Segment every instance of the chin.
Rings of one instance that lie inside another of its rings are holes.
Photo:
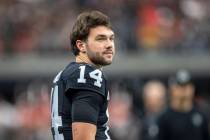
[[[104,66],[109,65],[112,63],[112,60],[108,60],[110,61],[104,61],[102,65]]]
[[[108,64],[106,65],[109,65],[113,62],[111,61],[106,63]]]
[[[104,63],[100,63],[100,65],[104,66],[109,65],[113,62],[102,62]]]
[[[112,63],[112,59],[109,59],[105,61],[107,64],[108,65]]]
[[[112,58],[111,58],[97,57],[99,58],[95,58],[91,60],[93,63],[99,65],[103,66],[110,65],[112,62]]]

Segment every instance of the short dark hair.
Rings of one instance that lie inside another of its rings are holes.
[[[72,31],[70,35],[71,47],[73,53],[76,57],[79,53],[79,50],[76,45],[76,41],[79,40],[86,41],[88,37],[90,30],[90,29],[101,25],[104,26],[105,26],[111,29],[111,25],[109,17],[102,13],[98,11],[87,11],[89,12],[84,12],[79,15],[78,16],[76,21],[73,26]]]

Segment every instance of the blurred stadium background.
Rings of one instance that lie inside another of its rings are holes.
[[[210,118],[210,45],[210,1],[206,0],[99,0],[0,0],[0,140],[47,140],[51,139],[49,126],[50,122],[49,117],[49,99],[50,87],[53,77],[70,61],[74,60],[69,47],[69,33],[76,17],[82,10],[97,9],[102,11],[110,16],[116,35],[116,47],[117,53],[113,64],[104,69],[110,80],[111,93],[113,97],[111,104],[111,116],[110,121],[114,140],[123,140],[130,129],[128,140],[140,140],[139,135],[144,114],[144,108],[142,102],[142,96],[143,88],[146,82],[153,79],[160,81],[167,89],[167,80],[170,75],[183,68],[189,70],[192,74],[196,89],[196,101],[204,111],[206,115]],[[130,122],[129,126],[123,122]],[[114,107],[117,103],[118,108]]]

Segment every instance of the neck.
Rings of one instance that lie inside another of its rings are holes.
[[[171,107],[175,110],[182,112],[187,112],[191,110],[193,106],[193,102],[191,100],[183,99],[172,99],[171,103]]]
[[[83,54],[80,53],[77,57],[76,55],[76,62],[79,63],[85,63],[89,64],[98,69],[102,68],[102,66],[101,65],[97,65],[92,62],[88,57],[87,55]]]

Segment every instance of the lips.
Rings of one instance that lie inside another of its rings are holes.
[[[113,54],[113,51],[106,51],[102,54]]]

